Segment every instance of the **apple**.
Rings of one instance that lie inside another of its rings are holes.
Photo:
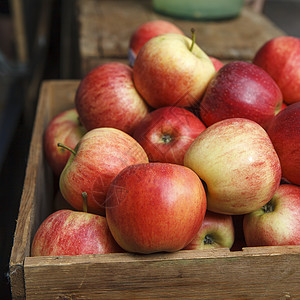
[[[66,200],[75,210],[82,210],[82,193],[86,192],[88,196],[88,202],[89,212],[105,216],[105,199],[108,188],[113,179],[121,170],[130,165],[138,163],[147,163],[148,159],[147,155],[141,146],[128,134],[120,130],[113,128],[97,128],[88,132],[83,136],[71,155],[66,165],[59,178],[59,185],[62,195]]]
[[[130,65],[133,66],[137,55],[140,50],[145,43],[152,38],[161,34],[168,33],[173,33],[184,34],[181,29],[174,24],[168,21],[164,20],[156,19],[158,20],[153,20],[146,22],[142,24],[135,30],[131,36],[129,43],[129,49],[128,53],[129,61]]]
[[[202,97],[208,83],[216,72],[213,64],[205,52],[201,50],[199,46],[186,36],[179,34],[171,33],[167,33],[152,38],[144,45],[138,54],[133,69],[133,77],[136,88],[143,98],[151,107],[156,108],[167,106],[173,106],[190,107]]]
[[[234,61],[227,64],[221,68],[210,82],[204,95],[199,105],[199,116],[206,126],[209,126],[224,119],[237,117],[250,119],[258,123],[263,127],[266,128],[276,113],[281,110],[282,100],[282,95],[280,89],[272,78],[261,68],[251,63],[240,61]]]
[[[280,111],[286,108],[287,106],[288,105],[284,102],[282,102],[282,105]],[[277,114],[279,113],[278,111]]]
[[[122,63],[114,62],[110,62],[96,67],[89,72],[81,81],[76,93],[75,100],[75,105],[79,114],[80,120],[87,130],[103,127],[111,127],[119,129],[129,134],[133,132],[136,126],[143,117],[147,114],[149,109],[147,105],[136,90],[133,81],[132,68]]]
[[[216,123],[204,130],[194,141],[188,149],[184,158],[184,165],[194,170],[205,183],[207,188],[207,192],[208,210],[218,213],[234,215],[239,215],[251,212],[261,207],[269,201],[274,194],[280,183],[281,177],[281,169],[278,156],[268,135],[264,129],[257,123],[248,119],[240,118],[230,118]]]
[[[71,148],[75,148],[81,137],[86,133],[86,129],[82,125],[79,120],[78,114],[75,108],[71,108],[64,111],[58,114],[50,121],[45,130],[43,138],[43,146],[46,159],[53,172],[57,176],[59,176],[67,162],[70,156],[70,152],[63,148],[57,147],[57,145],[59,142],[64,144]]]
[[[202,224],[200,229],[194,238],[184,249],[187,250],[208,249],[215,248],[231,248],[234,242],[234,235],[235,237],[234,229],[233,220],[231,215],[218,214],[207,210]]]
[[[149,158],[149,161],[174,163],[179,164],[183,164],[183,160],[185,152],[193,141],[206,127],[193,113],[185,109],[185,108],[168,106],[156,109],[147,115],[137,126],[133,136],[139,143],[143,147]]]
[[[209,57],[211,60],[215,68],[216,72],[225,65],[224,64],[224,63],[218,59],[214,57],[210,56]]]
[[[180,165],[165,163],[149,163],[132,165],[126,168],[117,175],[111,185],[107,194],[106,205],[106,216],[109,228],[113,236],[119,245],[125,250],[129,252],[146,254],[158,252],[173,252],[181,249],[190,243],[200,228],[206,211],[206,197],[204,188],[198,176],[190,169]]]
[[[300,185],[300,103],[290,104],[276,115],[273,119],[267,131],[272,142],[279,157],[281,164],[282,171],[282,175],[288,182]]]
[[[48,216],[42,223],[35,234],[31,247],[31,256],[49,256],[72,255],[100,254],[124,252],[113,238],[108,227],[107,222],[105,217],[85,212],[78,212],[67,209],[63,209],[55,212]]]
[[[278,36],[264,43],[254,56],[253,63],[261,67],[275,80],[282,92],[284,101],[288,104],[291,104],[300,101],[300,75],[299,71],[300,67],[300,38],[289,36]]]
[[[247,246],[268,246],[291,245],[300,245],[300,186],[289,184],[281,184],[275,194],[267,204],[255,211],[249,214],[245,215],[243,225],[245,238]]]

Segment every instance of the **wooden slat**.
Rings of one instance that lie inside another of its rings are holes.
[[[143,0],[139,1],[131,0],[77,0],[77,18],[78,24],[79,52],[81,63],[82,75],[86,74],[91,68],[103,62],[103,59],[123,59],[127,60],[127,56],[130,37],[138,26],[147,21],[158,19],[163,19],[172,22],[182,29],[185,34],[190,36],[190,31],[192,27],[196,29],[197,38],[197,42],[202,49],[208,54],[216,57],[222,60],[251,60],[260,46],[268,40],[276,36],[286,34],[276,26],[267,18],[263,15],[255,12],[250,8],[245,6],[238,18],[214,22],[189,21],[171,18],[155,13],[152,8],[150,0]]]
[[[34,233],[37,227],[41,222],[50,212],[50,206],[53,200],[51,171],[45,161],[43,153],[42,142],[42,138],[45,128],[52,117],[59,112],[73,105],[74,95],[78,82],[74,81],[65,81],[61,83],[49,81],[44,83],[41,90],[29,153],[28,161],[22,194],[12,250],[10,260],[10,280],[14,299],[24,298],[25,289],[24,284],[24,274],[23,267],[25,256],[29,256],[30,252],[30,244]]]
[[[273,249],[259,249],[259,251],[231,252],[226,249],[198,251],[182,251],[170,254],[142,255],[118,254],[70,257],[26,258],[25,265],[26,296],[31,299],[67,299],[71,298],[88,299],[215,299],[295,299],[300,296],[299,284],[300,280],[299,247],[277,247],[277,251]]]

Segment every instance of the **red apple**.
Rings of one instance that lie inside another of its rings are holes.
[[[75,108],[71,108],[60,113],[53,118],[46,127],[43,139],[43,146],[46,159],[50,166],[56,176],[59,176],[67,162],[70,156],[70,152],[63,148],[58,147],[57,145],[59,142],[64,144],[71,148],[75,148],[81,137],[86,133],[86,129],[80,124],[78,114]]]
[[[289,105],[277,114],[273,119],[267,131],[278,155],[281,163],[282,175],[287,181],[295,184],[300,185],[300,103],[296,103]]]
[[[247,246],[267,246],[290,245],[300,245],[300,186],[289,184],[281,184],[272,199],[265,205],[259,209],[245,216],[243,225],[245,238]]]
[[[111,127],[119,129],[129,134],[133,132],[136,126],[139,122],[148,112],[148,106],[137,92],[133,83],[132,72],[132,68],[122,63],[113,62],[101,65],[90,71],[81,81],[76,93],[75,102],[76,107],[83,125],[89,130],[101,127]]]
[[[71,155],[66,166],[60,176],[59,184],[61,193],[68,203],[74,208],[78,210],[82,210],[82,193],[86,192],[88,196],[88,206],[90,212],[105,215],[105,199],[108,188],[113,179],[121,170],[130,165],[140,163],[147,163],[148,159],[147,155],[139,143],[126,133],[114,128],[97,128],[86,133],[75,148],[75,153]]]
[[[161,34],[168,33],[173,33],[184,34],[181,29],[174,24],[168,21],[164,20],[153,20],[144,23],[137,28],[132,35],[130,39],[129,46],[129,50],[128,54],[130,65],[133,66],[137,55],[140,50],[145,43],[152,38]]]
[[[114,238],[124,250],[137,253],[171,252],[179,250],[185,247],[193,238],[198,231],[202,223],[206,209],[206,195],[201,181],[193,171],[183,166],[174,164],[164,163],[149,163],[129,166],[118,174],[112,183],[107,194],[106,205],[106,213],[108,225]]]
[[[180,107],[164,107],[155,110],[148,114],[137,126],[133,136],[140,144],[144,149],[148,156],[150,161],[174,163],[179,164],[183,164],[183,160],[185,152],[193,141],[206,127],[192,112]]]
[[[286,108],[287,106],[287,104],[283,102],[282,103],[281,110],[280,111]],[[278,113],[279,113],[279,112],[278,111]]]
[[[113,238],[108,227],[107,222],[105,217],[85,212],[77,212],[67,209],[63,209],[55,212],[48,216],[39,227],[34,237],[31,248],[31,256],[48,256],[71,255],[99,254],[119,252],[124,252]]]
[[[289,36],[281,36],[272,39],[265,43],[257,52],[253,60],[253,63],[261,67],[275,80],[282,92],[284,101],[288,104],[291,104],[300,101],[300,75],[299,71],[300,67],[300,38]]]
[[[208,83],[216,72],[213,64],[205,52],[201,50],[197,44],[193,44],[192,40],[184,35],[171,33],[167,33],[152,38],[144,45],[138,54],[133,69],[133,77],[136,88],[148,104],[154,108],[166,106],[173,106],[190,107],[200,99],[204,92]]]
[[[207,128],[196,138],[187,151],[184,158],[184,165],[195,171],[198,175],[207,185],[207,193],[208,209],[217,213],[221,213],[233,215],[238,215],[248,213],[254,211],[267,203],[274,194],[279,185],[281,178],[281,171],[279,159],[270,139],[265,130],[257,123],[248,119],[238,118],[231,118],[216,123]]]
[[[237,117],[250,119],[258,123],[263,127],[266,128],[276,113],[280,110],[282,103],[282,95],[280,89],[271,77],[261,68],[251,63],[239,61],[235,61],[227,64],[221,68],[210,82],[203,98],[200,103],[199,110],[200,117],[207,127],[224,119]]]
[[[204,249],[219,248],[231,248],[234,242],[234,236],[235,236],[233,223],[232,216],[230,215],[219,214],[208,211],[207,210],[204,219],[200,229],[192,241],[183,249],[188,250]]]
[[[211,60],[214,66],[216,71],[217,71],[224,66],[224,63],[218,59],[214,57],[210,56],[209,57]]]

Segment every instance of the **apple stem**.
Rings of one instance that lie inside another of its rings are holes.
[[[69,151],[75,156],[76,154],[76,152],[72,149],[61,143],[58,143],[57,146],[60,147],[61,147]]]
[[[193,28],[191,28],[192,36],[192,43],[189,50],[192,52],[195,42],[195,29]]]
[[[83,125],[78,115],[77,120],[79,126],[83,126]]]
[[[211,235],[207,234],[204,238],[203,242],[205,245],[208,244],[213,244],[213,239]]]
[[[166,144],[171,142],[172,140],[172,139],[171,135],[167,134],[166,134],[162,136],[162,141]]]
[[[87,212],[86,213],[88,212],[87,205],[87,193],[86,192],[82,192],[83,204],[83,212]]]
[[[271,201],[270,201],[262,207],[263,211],[266,213],[273,212],[274,210],[274,209],[273,205]]]

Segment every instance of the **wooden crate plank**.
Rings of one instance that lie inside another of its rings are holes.
[[[29,159],[30,163],[27,167],[19,212],[11,255],[10,262],[10,280],[11,284],[14,288],[12,292],[14,298],[21,298],[24,293],[24,283],[23,264],[25,255],[29,255],[29,251],[32,232],[35,221],[37,209],[34,199],[40,198],[37,194],[37,181],[39,176],[44,176],[43,174],[44,170],[42,162],[41,143],[40,137],[43,133],[46,112],[47,108],[46,101],[47,93],[47,89],[43,89],[41,96],[41,102],[37,109],[37,117],[35,123],[34,130],[29,153]]]
[[[197,42],[202,49],[208,54],[216,57],[222,60],[251,60],[258,49],[261,45],[271,38],[286,34],[272,23],[268,18],[261,14],[257,13],[245,6],[239,17],[234,19],[215,22],[209,21],[191,21],[171,18],[155,13],[151,6],[151,1],[119,0],[105,0],[101,1],[93,0],[78,0],[77,5],[78,38],[79,48],[79,53],[82,64],[82,73],[85,74],[92,67],[102,63],[102,60],[108,58],[120,58],[127,59],[127,55],[130,37],[136,28],[144,22],[157,19],[163,19],[172,22],[182,29],[185,34],[190,36],[190,31],[192,27],[196,29],[197,38]],[[94,64],[86,63],[86,60],[93,60]]]
[[[300,279],[299,256],[299,247],[279,247],[278,251],[274,250],[260,249],[260,251],[232,252],[226,249],[198,251],[181,251],[169,254],[144,255],[120,254],[98,255],[70,257],[40,257],[26,258],[25,265],[26,296],[32,299],[75,298],[100,299],[173,299],[230,299],[279,299],[286,297],[293,299],[300,297],[299,283]]]
[[[77,81],[66,81],[62,82],[50,81],[42,85],[31,142],[30,147],[28,160],[18,216],[10,260],[10,281],[12,289],[12,294],[14,299],[24,298],[25,289],[24,286],[24,274],[23,267],[25,256],[30,256],[30,244],[37,227],[41,222],[50,212],[53,198],[52,174],[46,162],[43,154],[42,137],[45,129],[48,123],[54,115],[63,110],[73,106],[74,97],[76,88],[79,82]]]

